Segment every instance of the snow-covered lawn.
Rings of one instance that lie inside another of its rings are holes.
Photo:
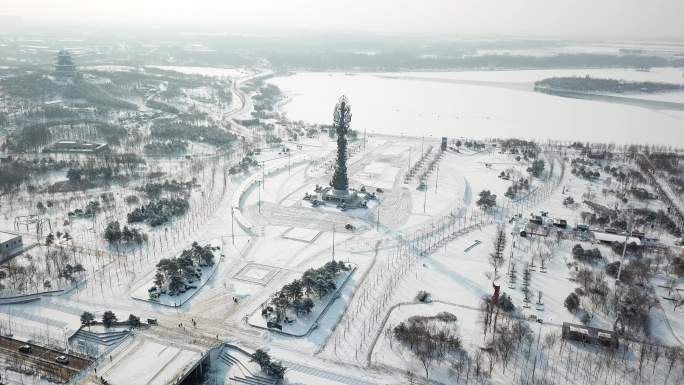
[[[300,228],[291,228],[282,234],[282,237],[287,239],[298,240],[303,242],[310,243],[314,241],[321,233],[320,231],[310,229]]]
[[[390,189],[393,187],[395,179],[401,168],[392,165],[386,162],[373,162],[365,167],[362,171],[354,175],[354,179],[364,185],[384,189]]]
[[[430,317],[442,312],[447,312],[457,316],[458,329],[462,342],[462,348],[469,352],[473,353],[483,345],[482,336],[482,328],[477,326],[481,315],[479,311],[465,307],[441,303],[421,304],[423,303],[402,305],[395,307],[390,314],[385,325],[385,330],[381,334],[373,352],[372,361],[376,364],[389,366],[411,371],[417,374],[423,374],[424,369],[409,350],[399,342],[391,338],[390,334],[387,330],[391,330],[402,322],[406,322],[412,316],[421,316]],[[450,377],[447,366],[436,368],[430,378],[449,384]]]

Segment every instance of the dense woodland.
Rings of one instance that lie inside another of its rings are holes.
[[[603,79],[586,76],[584,77],[555,77],[545,79],[535,82],[535,89],[545,89],[584,92],[632,93],[650,93],[672,91],[679,91],[684,89],[684,84],[678,84],[651,82],[635,82],[612,79]]]

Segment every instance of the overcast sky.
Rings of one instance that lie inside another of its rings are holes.
[[[649,38],[666,37],[684,39],[684,0],[354,0],[338,1],[316,0],[40,0],[0,0],[0,14],[21,16],[28,22],[82,23],[86,21],[96,22],[103,27],[104,23],[131,24],[143,26],[173,25],[174,29],[187,31],[200,26],[238,33],[242,29],[262,29],[299,31],[310,30],[325,32],[363,32],[407,35],[411,34],[496,35],[525,35],[539,37],[591,37]]]

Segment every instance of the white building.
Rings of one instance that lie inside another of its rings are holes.
[[[642,243],[640,239],[633,236],[627,237],[623,234],[617,234],[595,231],[593,233],[595,240],[604,243],[609,244],[616,243],[621,243],[625,242],[626,237],[627,239],[627,243],[631,244],[633,243],[637,245],[641,245]]]

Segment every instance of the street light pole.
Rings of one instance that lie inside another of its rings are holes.
[[[508,269],[509,281],[512,274],[511,273],[511,266],[513,255],[515,244],[515,231],[513,231],[512,234],[513,237],[511,247],[509,260],[508,265]]]
[[[366,131],[367,131],[365,127],[364,126],[364,131],[363,146],[363,150],[365,153],[366,149],[366,140],[367,142],[366,135]]]
[[[411,165],[411,153],[412,147],[409,147],[408,165],[408,170],[410,173]]]
[[[426,212],[426,208],[427,190],[428,190],[427,177],[426,179],[424,189],[424,213]]]
[[[380,217],[380,203],[378,202],[377,218],[376,227],[376,231],[380,232],[379,231]]]
[[[234,207],[231,207],[231,230],[232,244],[235,245],[234,228]]]
[[[626,250],[628,241],[632,236],[634,226],[633,221],[633,217],[631,217],[631,219],[628,223],[628,224],[630,228],[629,232],[625,231],[625,241],[623,247],[622,256],[620,264],[618,270],[616,278],[616,282],[620,282],[621,273],[623,269],[626,254]]]
[[[335,260],[335,224],[333,224],[332,230],[332,257],[333,263]]]

